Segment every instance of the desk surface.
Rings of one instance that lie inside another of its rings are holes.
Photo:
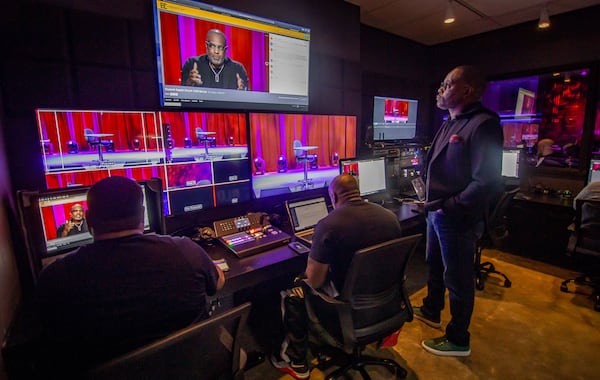
[[[514,199],[518,201],[525,201],[543,204],[555,206],[569,207],[572,208],[573,206],[573,197],[563,197],[556,195],[535,193],[531,192],[518,192]]]
[[[213,245],[203,247],[212,259],[225,258],[230,269],[225,274],[225,287],[218,292],[223,295],[228,295],[260,283],[274,277],[286,274],[297,275],[306,268],[307,254],[298,254],[285,245],[243,258],[239,258],[215,241]],[[404,231],[408,231],[417,224],[424,223],[424,215],[417,205],[403,203],[393,210],[397,216]]]

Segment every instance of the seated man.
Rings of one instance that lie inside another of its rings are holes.
[[[313,288],[320,289],[333,297],[337,296],[337,289],[342,289],[347,271],[354,255],[355,251],[379,243],[401,237],[400,224],[395,214],[376,204],[365,202],[360,197],[358,184],[355,178],[348,174],[341,174],[333,179],[329,187],[329,194],[334,210],[317,224],[305,272],[306,279]],[[298,379],[309,379],[310,373],[306,358],[308,346],[308,324],[302,291],[299,286],[289,290],[284,298],[284,327],[286,335],[279,353],[273,353],[270,360],[274,366]]]
[[[86,221],[84,217],[84,207],[78,203],[71,206],[70,211],[70,219],[68,220],[57,228],[57,238],[70,236],[75,235],[80,233],[84,233],[88,232],[88,227]]]
[[[87,219],[94,242],[75,251],[47,266],[42,272],[37,285],[36,304],[42,329],[42,340],[40,355],[45,376],[50,369],[64,378],[75,378],[90,367],[169,334],[190,324],[208,317],[207,295],[212,295],[224,285],[224,276],[201,247],[188,238],[143,233],[144,214],[142,190],[136,182],[126,178],[116,176],[103,179],[92,186],[87,195]]]

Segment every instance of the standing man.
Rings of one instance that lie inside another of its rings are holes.
[[[212,295],[224,285],[224,276],[201,247],[188,238],[143,233],[144,221],[143,192],[136,182],[124,177],[113,176],[103,179],[92,186],[87,195],[87,219],[94,242],[67,255],[44,268],[37,283],[36,306],[42,329],[40,366],[46,379],[58,374],[63,378],[81,378],[81,374],[90,367],[169,334],[190,324],[208,317],[207,295]]]
[[[329,187],[329,194],[334,210],[317,224],[313,237],[313,243],[309,254],[305,275],[308,282],[314,289],[319,289],[332,297],[337,297],[337,289],[342,289],[348,269],[356,251],[369,246],[397,238],[402,236],[399,222],[395,214],[379,205],[363,201],[360,196],[358,184],[355,178],[348,174],[341,174],[333,179]],[[302,290],[299,284],[294,287],[287,291],[282,301],[284,312],[283,319],[285,336],[280,352],[274,352],[270,359],[273,366],[297,379],[309,379],[310,369],[307,362],[308,336],[308,320]]]
[[[228,47],[226,37],[224,33],[217,29],[212,29],[207,32],[206,39],[206,49],[207,53],[203,55],[187,59],[183,66],[181,81],[182,85],[187,86],[219,88],[243,90],[248,90],[248,78],[247,73],[243,65],[226,57],[226,52]]]
[[[84,207],[78,203],[71,206],[70,211],[70,219],[68,220],[57,228],[57,238],[65,237],[88,232],[88,227],[84,217]]]
[[[426,196],[427,226],[426,259],[429,269],[427,287],[428,292],[421,307],[414,307],[414,317],[435,328],[441,328],[441,312],[444,307],[445,290],[448,288],[451,318],[443,337],[422,341],[423,348],[433,354],[445,356],[470,356],[470,335],[468,330],[474,305],[475,288],[474,283],[474,258],[477,242],[484,230],[484,210],[496,194],[502,190],[501,168],[503,136],[498,115],[482,106],[480,102],[485,86],[483,75],[473,66],[459,66],[452,70],[441,84],[436,98],[438,108],[449,111],[449,116],[435,136],[428,157],[426,173]]]

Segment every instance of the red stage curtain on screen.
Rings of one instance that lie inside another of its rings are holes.
[[[181,85],[181,69],[185,61],[192,56],[199,56],[206,53],[206,33],[211,29],[218,29],[226,34],[228,47],[227,56],[232,59],[241,63],[245,68],[249,76],[253,73],[253,65],[264,65],[265,60],[264,51],[264,46],[253,46],[258,43],[264,44],[263,33],[255,32],[245,29],[183,16],[174,15],[162,12],[160,16],[161,43],[163,56],[162,63],[164,74],[164,84],[169,85]],[[265,78],[250,78],[251,90],[266,91]],[[253,60],[253,51],[263,53]],[[253,38],[254,34],[259,34],[259,38]]]
[[[216,132],[212,137],[215,137],[217,145],[227,145],[229,137],[234,137],[234,145],[247,145],[246,126],[246,118],[244,114],[214,113],[190,112],[160,112],[159,117],[161,124],[169,123],[175,147],[183,147],[184,138],[189,137],[192,141],[193,145],[197,145],[196,128],[201,128],[205,132]]]
[[[67,141],[75,141],[78,145],[80,151],[95,150],[88,145],[85,135],[85,129],[89,129],[94,133],[101,133],[112,134],[112,136],[103,137],[102,140],[113,140],[115,150],[130,150],[134,139],[143,140],[144,127],[154,127],[154,113],[146,112],[118,112],[84,111],[69,112],[59,111],[39,111],[39,120],[42,138],[49,139],[55,153],[60,151],[67,152]]]
[[[294,140],[299,140],[304,145],[318,146],[308,154],[318,154],[318,166],[331,166],[333,153],[338,153],[339,158],[354,157],[356,153],[356,117],[350,116],[263,114],[253,113],[250,117],[251,144],[253,147],[252,158],[261,157],[266,161],[266,171],[277,171],[277,158],[282,154],[286,156],[290,167],[300,167],[296,162],[293,146]]]

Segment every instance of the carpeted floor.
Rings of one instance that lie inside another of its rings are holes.
[[[492,261],[497,269],[508,275],[512,282],[512,288],[503,288],[501,279],[493,277],[486,281],[484,290],[477,291],[474,313],[471,326],[471,356],[466,358],[439,357],[425,352],[420,344],[421,340],[443,335],[443,331],[434,329],[418,321],[405,324],[399,336],[398,344],[393,348],[375,351],[371,346],[367,349],[371,354],[392,358],[408,370],[408,379],[595,379],[600,375],[600,313],[594,311],[589,289],[577,288],[578,293],[564,293],[560,291],[561,280],[575,276],[575,272],[495,250],[485,250],[484,259]],[[407,270],[412,304],[419,305],[425,293],[424,261],[422,255],[416,254]],[[293,379],[274,369],[267,361],[246,372],[246,379]],[[325,366],[311,371],[311,379],[320,380],[335,367]],[[373,379],[389,379],[394,377],[384,369],[374,369],[369,371]],[[442,314],[443,327],[449,322],[449,311],[447,307]],[[360,375],[356,374],[352,377],[359,379]]]

